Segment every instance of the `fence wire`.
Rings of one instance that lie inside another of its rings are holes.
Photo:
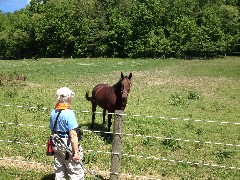
[[[181,163],[189,165],[193,165],[204,166],[228,169],[240,170],[240,168],[235,166],[230,166],[217,164],[207,163],[195,162],[183,160],[177,160],[164,157],[148,156],[137,155],[125,153],[123,153],[120,155],[130,158],[140,158],[146,160],[155,160],[166,161],[172,163]],[[187,142],[195,143],[199,143],[215,145],[229,146],[236,147],[240,147],[240,144],[227,143],[217,142],[205,141],[205,142],[197,140],[193,140],[178,138],[173,138],[157,136],[126,133],[122,133],[122,135],[131,137],[150,138],[166,140],[171,140]],[[171,118],[162,116],[148,115],[130,115],[125,113],[119,115],[126,116],[130,116],[136,118],[140,117],[145,118],[165,119],[172,120],[177,120],[197,122],[203,122],[212,123],[240,125],[240,122],[227,122],[223,121],[221,122],[213,120],[197,120],[186,118]],[[48,126],[40,125],[28,124],[9,122],[0,122],[0,125],[14,125],[22,127],[48,128]],[[23,142],[12,140],[0,140],[0,142],[5,143],[13,143],[25,145],[44,147],[47,145],[43,144],[39,144],[33,143]],[[16,105],[0,104],[0,106],[21,108],[36,109],[46,110],[51,108],[41,108],[33,106],[29,107]],[[39,165],[43,165],[41,163],[29,161],[25,161],[7,158],[0,158],[0,160],[6,160],[15,162],[19,162]],[[126,174],[120,174],[120,176],[131,177],[143,179],[159,179],[156,177],[141,176]],[[88,149],[90,150],[84,150],[85,153],[90,153],[94,152],[102,154],[106,154],[111,155],[116,153],[105,151],[98,150],[94,150]],[[112,132],[98,131],[92,131],[85,129],[83,129],[84,132],[91,133],[95,133],[112,134]],[[85,110],[83,111],[74,111],[77,113],[92,113],[89,111]],[[92,170],[94,172],[111,174],[111,172],[102,171],[98,171]],[[102,112],[94,112],[97,114],[102,114]],[[111,113],[114,114],[116,113]]]
[[[240,125],[240,122],[234,122],[224,121],[220,121],[220,122],[216,120],[207,120],[195,119],[187,118],[169,117],[157,115],[151,115],[133,114],[127,114],[123,113],[125,114],[119,114],[123,116],[136,117],[148,118],[161,119],[172,120],[172,121],[176,120],[185,121],[199,122],[210,123],[227,124]],[[36,106],[26,106],[16,105],[4,104],[0,104],[0,106],[8,107],[25,108],[29,109],[33,109],[48,110],[53,108],[45,108],[47,107],[40,108]],[[91,111],[87,110],[73,110],[77,113],[92,113]],[[102,114],[102,112],[93,112],[97,114]],[[116,113],[109,113],[107,114],[112,114],[114,115]]]

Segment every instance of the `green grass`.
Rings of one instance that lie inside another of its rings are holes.
[[[120,77],[121,71],[125,74],[133,73],[132,84],[124,119],[124,133],[135,135],[131,136],[124,136],[122,154],[136,155],[132,157],[124,155],[121,162],[121,173],[165,179],[233,179],[240,176],[240,170],[229,168],[233,167],[240,168],[240,155],[239,151],[240,137],[240,125],[234,123],[239,123],[240,111],[240,98],[239,94],[240,80],[240,57],[228,57],[226,58],[210,60],[146,59],[44,59],[37,61],[32,60],[10,61],[0,61],[1,68],[0,73],[5,75],[0,88],[0,112],[0,127],[1,133],[0,138],[2,146],[0,147],[1,157],[22,160],[39,162],[48,167],[52,165],[52,159],[45,155],[45,145],[50,132],[48,128],[50,110],[54,106],[56,89],[63,86],[67,86],[74,90],[76,94],[71,106],[76,112],[77,118],[83,129],[87,131],[91,121],[91,114],[82,112],[86,110],[91,111],[91,104],[85,100],[85,92],[92,89],[96,84],[105,82],[113,85]],[[99,150],[106,152],[111,152],[111,144],[107,143],[104,135],[96,133],[89,133],[85,131],[82,143],[85,151],[84,156],[84,164],[90,169],[109,172],[111,159],[110,154],[97,152]],[[46,177],[51,177],[53,170],[38,171],[38,168],[25,169],[18,166],[8,166],[2,165],[0,179],[28,179],[32,177],[39,179]],[[26,83],[8,79],[11,74],[24,74],[27,78]],[[97,115],[95,130],[101,130],[101,115]],[[226,168],[213,166],[223,164]],[[12,121],[14,124],[6,124]],[[33,106],[38,108],[29,109]],[[43,107],[48,108],[43,111]],[[25,124],[20,126],[15,124]],[[7,104],[11,106],[2,106]]]

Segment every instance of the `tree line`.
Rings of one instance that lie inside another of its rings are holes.
[[[47,57],[119,57],[123,58],[127,57],[131,58],[148,57],[183,57],[185,56],[198,57],[212,56],[240,51],[240,2],[236,0],[127,0],[31,0],[27,7],[12,13],[6,13],[0,10],[0,59],[13,59]]]

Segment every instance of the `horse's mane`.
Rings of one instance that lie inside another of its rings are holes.
[[[120,78],[118,82],[115,84],[113,86],[115,90],[119,90],[117,89],[120,88],[121,84],[121,82],[123,79],[128,78],[128,76],[124,76],[124,78]]]
[[[117,83],[113,85],[113,87],[116,93],[117,91],[118,93],[117,89],[118,91],[121,86],[121,83],[122,79],[121,77]]]

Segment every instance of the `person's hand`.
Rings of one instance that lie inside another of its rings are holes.
[[[79,162],[80,160],[80,156],[79,152],[75,152],[73,158],[74,161]]]

